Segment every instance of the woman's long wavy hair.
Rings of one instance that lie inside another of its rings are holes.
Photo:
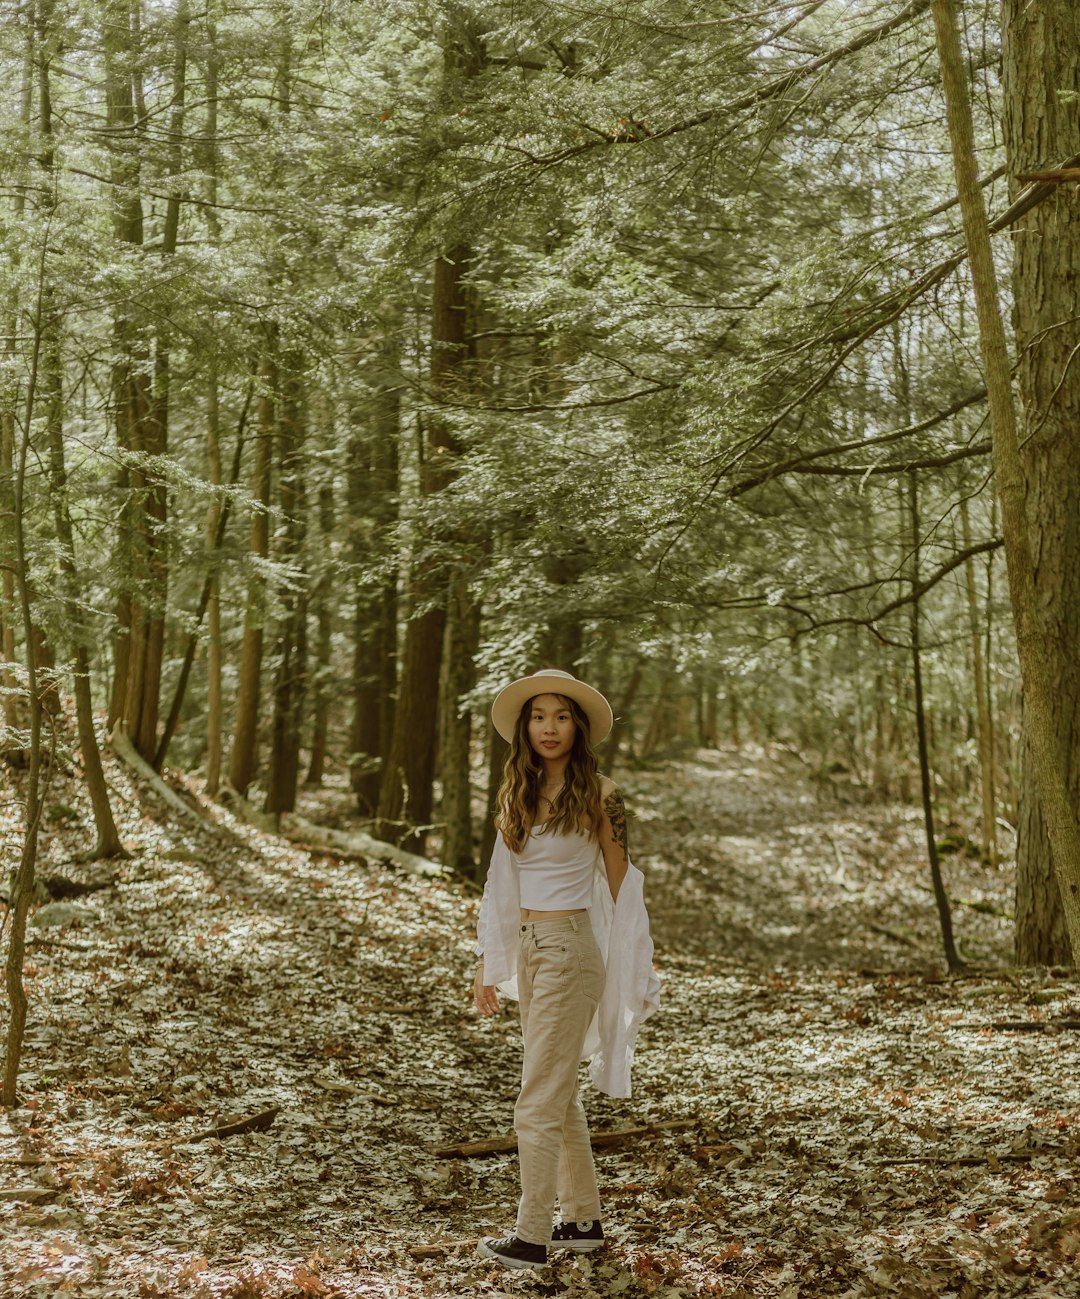
[[[537,818],[540,799],[539,792],[544,771],[543,762],[533,749],[527,734],[533,705],[531,697],[523,706],[518,718],[497,797],[496,825],[512,853],[521,851]],[[597,759],[589,740],[589,722],[584,712],[574,700],[557,693],[556,697],[569,710],[575,724],[575,734],[562,788],[556,798],[554,807],[543,828],[543,833],[562,834],[582,830],[593,838],[601,821],[601,790]]]

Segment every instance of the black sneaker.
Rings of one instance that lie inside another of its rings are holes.
[[[547,1247],[525,1241],[512,1234],[503,1238],[484,1237],[479,1241],[477,1251],[481,1256],[493,1258],[508,1267],[518,1269],[543,1269],[547,1264]]]
[[[563,1222],[553,1228],[551,1242],[553,1248],[561,1248],[579,1252],[587,1252],[601,1248],[604,1243],[604,1235],[601,1223],[597,1220],[579,1222]]]

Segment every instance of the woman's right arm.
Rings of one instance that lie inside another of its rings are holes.
[[[492,1016],[499,1012],[499,1000],[495,985],[487,985],[483,984],[484,965],[482,956],[474,978],[473,994],[475,1007],[478,1013],[483,1016]]]

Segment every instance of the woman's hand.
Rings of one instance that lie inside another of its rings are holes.
[[[492,985],[484,985],[483,980],[483,963],[478,966],[475,976],[473,991],[474,1002],[477,1012],[482,1016],[491,1016],[497,1014],[499,1010],[499,1002],[496,987]]]

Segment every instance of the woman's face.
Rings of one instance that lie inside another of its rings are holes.
[[[576,725],[568,705],[553,693],[536,696],[531,701],[528,728],[528,738],[533,749],[542,759],[553,760],[569,755],[572,749],[576,732]]]

